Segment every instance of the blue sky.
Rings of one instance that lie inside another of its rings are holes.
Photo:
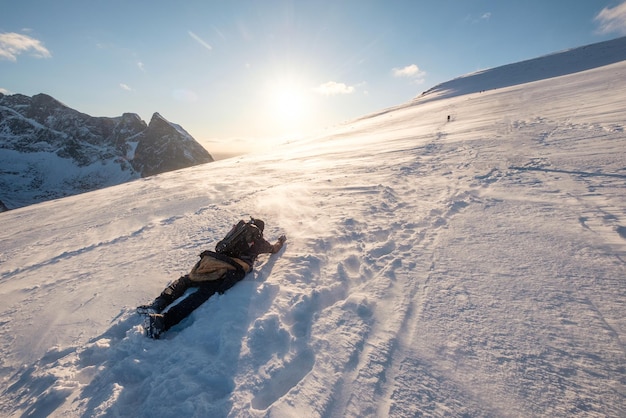
[[[318,129],[405,102],[438,83],[472,72],[626,35],[626,3],[622,0],[536,0],[514,1],[491,0],[281,1],[160,1],[82,0],[66,1],[0,0],[0,93],[49,94],[73,108],[93,116],[118,116],[125,112],[137,113],[148,122],[154,111],[182,126],[203,144],[215,139],[227,142],[275,137]]]

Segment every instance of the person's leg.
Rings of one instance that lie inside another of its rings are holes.
[[[229,271],[224,278],[219,280],[200,283],[191,281],[187,275],[178,280],[187,279],[181,284],[175,283],[169,287],[162,293],[168,293],[164,296],[170,298],[170,295],[182,295],[187,288],[191,286],[198,286],[198,290],[185,298],[162,314],[150,314],[148,318],[147,334],[152,338],[158,339],[161,333],[167,330],[180,322],[192,312],[217,292],[223,293],[235,284],[245,276],[244,271]]]
[[[179,278],[166,287],[157,299],[160,299],[165,304],[164,308],[172,303],[177,299],[181,297],[190,287],[194,286],[194,283],[190,279],[188,275],[184,275]]]
[[[220,281],[216,281],[214,282],[208,282],[199,286],[197,291],[184,298],[181,302],[173,306],[163,314],[164,324],[162,331],[165,331],[180,322],[211,297],[218,290]]]
[[[160,295],[149,305],[142,305],[137,308],[138,313],[160,313],[169,305],[184,294],[187,289],[192,286],[192,282],[187,275],[185,275],[174,281],[166,287]]]

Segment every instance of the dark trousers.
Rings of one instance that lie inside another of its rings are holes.
[[[164,331],[179,323],[201,305],[217,292],[222,293],[235,284],[239,280],[233,280],[229,277],[213,281],[197,282],[190,280],[189,276],[185,275],[171,283],[161,294],[157,299],[158,303],[164,309],[182,296],[190,288],[195,287],[198,289],[189,295],[170,309],[163,313],[165,326]]]

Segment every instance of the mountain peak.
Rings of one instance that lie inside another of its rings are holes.
[[[160,113],[156,112],[152,115],[151,121],[150,123],[161,121],[163,121],[169,123]]]
[[[133,162],[134,167],[142,172],[143,177],[187,167],[193,165],[205,163],[214,161],[212,156],[186,131],[180,126],[169,121],[155,111],[147,128],[140,137]],[[161,161],[165,155],[169,156],[167,162]]]

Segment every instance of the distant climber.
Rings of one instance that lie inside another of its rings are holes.
[[[450,122],[451,118],[451,117],[449,114],[447,117],[447,121]]]
[[[286,239],[285,235],[281,235],[276,243],[272,244],[263,239],[264,221],[252,218],[249,222],[239,221],[223,239],[217,243],[215,252],[207,250],[200,254],[200,259],[188,274],[181,277],[170,284],[163,291],[150,305],[142,305],[137,308],[138,313],[147,315],[144,326],[149,337],[156,339],[164,332],[181,321],[208,299],[216,292],[222,294],[241,280],[252,270],[254,262],[259,254],[266,253],[274,254],[280,251]],[[191,287],[197,288],[197,290],[176,304],[167,309]]]

